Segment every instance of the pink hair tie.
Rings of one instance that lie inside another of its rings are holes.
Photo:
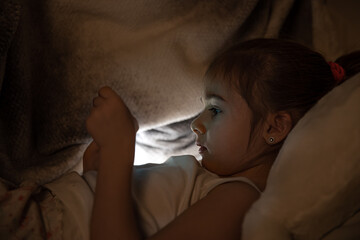
[[[343,67],[342,68],[339,64],[330,61],[328,63],[331,69],[332,73],[332,74],[337,84],[339,84],[344,81],[345,75],[345,71]]]

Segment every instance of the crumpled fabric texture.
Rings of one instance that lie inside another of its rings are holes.
[[[80,1],[15,1],[5,0],[0,3],[4,28],[0,37],[2,45],[0,108],[0,175],[4,178],[17,183],[30,179],[40,183],[48,182],[73,168],[81,159],[81,154],[91,139],[85,128],[85,120],[90,112],[92,101],[100,87],[108,85],[118,92],[139,122],[142,131],[184,120],[194,116],[201,110],[201,104],[198,100],[202,89],[202,77],[213,56],[225,45],[231,42],[235,37],[243,40],[255,37],[276,37],[294,1],[279,0],[274,2],[253,0],[199,1],[188,0],[179,2],[167,0],[145,1]],[[252,17],[257,21],[248,21]]]
[[[33,182],[23,182],[20,186],[16,187],[9,183],[1,179],[0,184],[0,239],[62,239],[62,229],[63,203],[53,196],[50,191],[45,188],[39,186]]]

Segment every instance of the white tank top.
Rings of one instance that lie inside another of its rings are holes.
[[[135,166],[134,170],[133,189],[133,196],[136,202],[138,212],[141,225],[146,236],[151,236],[165,226],[189,207],[207,195],[212,189],[221,184],[226,182],[239,181],[244,182],[254,187],[257,191],[261,193],[254,183],[244,177],[237,177],[221,178],[201,167],[198,161],[192,156],[187,155],[183,156],[170,157],[164,164],[148,164],[139,166]]]

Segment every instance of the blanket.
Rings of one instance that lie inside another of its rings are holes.
[[[202,90],[202,77],[207,66],[215,54],[225,45],[236,39],[244,40],[257,37],[277,37],[288,14],[294,5],[294,1],[281,0],[271,1],[248,0],[204,1],[172,1],[168,0],[144,1],[75,1],[71,0],[37,1],[3,0],[0,4],[1,20],[0,41],[1,45],[0,140],[0,176],[19,185],[24,179],[41,183],[48,182],[75,167],[81,162],[82,153],[91,139],[86,131],[84,122],[91,109],[92,100],[101,86],[109,85],[119,93],[140,123],[140,132],[191,118],[197,114],[202,108],[199,98]]]

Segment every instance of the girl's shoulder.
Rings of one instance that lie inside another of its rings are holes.
[[[184,239],[188,238],[193,239],[238,239],[241,234],[241,226],[245,215],[253,203],[258,199],[260,195],[253,187],[246,183],[238,181],[239,182],[229,182],[219,185],[210,191],[209,194],[194,204],[158,233],[153,239]]]

